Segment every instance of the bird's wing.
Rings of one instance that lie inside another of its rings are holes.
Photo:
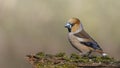
[[[92,47],[94,49],[102,50],[99,46],[99,45],[93,42],[80,42],[80,43],[85,45],[89,47]]]
[[[82,38],[90,38],[90,36],[83,30],[79,32],[74,34],[76,36]]]
[[[88,33],[87,34],[84,30],[75,34],[74,35],[80,39],[84,39],[82,40],[84,41],[81,40],[80,43],[93,48],[96,49],[102,50],[96,41],[90,37]],[[86,40],[87,40],[87,41],[86,42]]]

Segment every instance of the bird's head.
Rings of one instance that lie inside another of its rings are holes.
[[[75,32],[80,29],[81,31],[83,27],[82,28],[82,24],[81,24],[79,19],[77,18],[72,18],[68,20],[66,26],[65,24],[65,28],[67,28],[69,32]]]

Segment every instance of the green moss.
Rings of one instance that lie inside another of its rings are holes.
[[[101,56],[93,56],[92,59],[93,63],[94,62],[100,63],[98,62],[107,63],[111,63],[115,61],[115,59],[113,58],[108,57],[110,56],[99,57]]]
[[[76,65],[72,64],[65,63],[65,64],[56,65],[55,68],[77,68]]]
[[[69,64],[67,63],[63,64],[59,64],[55,65],[51,64],[39,63],[37,63],[36,66],[38,68],[78,68],[73,64]]]
[[[115,59],[114,58],[110,58],[109,56],[102,57],[98,56],[96,56],[86,57],[88,56],[84,57],[77,54],[74,54],[74,53],[69,56],[68,56],[64,53],[59,53],[55,55],[48,54],[42,53],[44,52],[40,52],[38,53],[34,56],[38,58],[36,59],[35,63],[35,67],[38,68],[77,68],[78,65],[81,64],[83,65],[97,63],[102,63],[103,65],[103,63],[108,65],[109,64],[116,62],[115,61]]]
[[[58,57],[62,57],[66,56],[66,54],[61,52],[61,53],[56,54],[55,56]]]
[[[44,58],[45,57],[45,53],[41,52],[38,52],[35,56],[39,58]]]
[[[70,59],[71,61],[78,62],[85,63],[89,62],[89,58],[87,57],[83,57],[77,54],[73,54],[75,53],[71,54]]]

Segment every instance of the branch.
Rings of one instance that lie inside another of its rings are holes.
[[[40,52],[35,55],[28,55],[26,56],[26,60],[31,64],[32,64],[34,68],[82,68],[80,67],[85,68],[90,68],[88,67],[97,68],[102,68],[102,67],[106,68],[110,67],[115,68],[120,68],[120,61],[117,61],[113,58],[107,57],[109,56],[103,57],[97,56],[87,57],[83,57],[79,55],[75,54],[70,54],[72,55],[68,56],[64,53],[59,53],[55,55],[48,54],[42,53],[44,52]]]

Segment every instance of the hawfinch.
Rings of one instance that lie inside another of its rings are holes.
[[[82,24],[79,19],[75,18],[72,18],[68,20],[66,26],[65,24],[65,28],[67,28],[69,33],[68,34],[68,39],[72,46],[78,50],[82,56],[88,56],[93,52],[95,52],[101,54],[101,56],[106,56],[107,54],[103,52],[103,51],[96,41],[91,37],[90,36],[84,29],[82,25]]]

